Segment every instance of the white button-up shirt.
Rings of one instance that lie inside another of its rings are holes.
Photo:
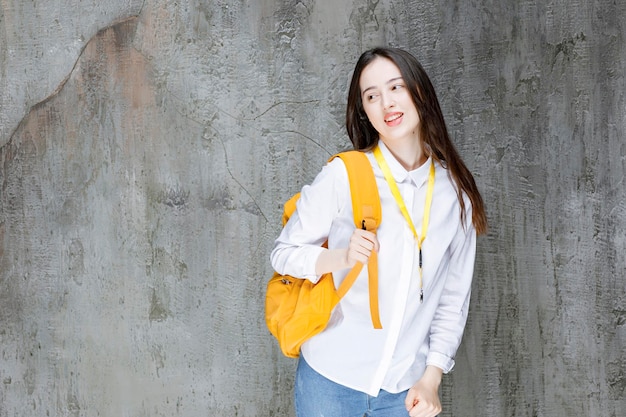
[[[437,366],[447,373],[454,367],[454,356],[460,343],[466,321],[475,256],[476,233],[471,223],[471,204],[465,195],[467,225],[462,224],[456,190],[445,168],[436,163],[436,177],[427,236],[422,246],[424,301],[419,303],[418,244],[401,212],[372,153],[367,152],[373,167],[380,195],[383,219],[377,231],[380,248],[378,256],[379,282],[379,304],[382,329],[374,329],[370,317],[367,268],[363,268],[360,276],[333,312],[329,325],[324,331],[303,344],[301,353],[312,368],[327,378],[344,386],[376,396],[380,389],[395,393],[408,389],[421,377],[427,364]],[[315,271],[316,260],[323,249],[320,245],[328,239],[329,249],[346,247],[355,228],[347,172],[342,159],[336,158],[323,168],[311,185],[303,187],[297,208],[277,239],[271,255],[272,266],[278,273],[318,281]],[[421,230],[430,160],[414,171],[407,172],[380,140],[379,145],[408,208],[418,234]],[[332,273],[337,288],[349,270]]]

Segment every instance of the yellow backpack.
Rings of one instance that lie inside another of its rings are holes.
[[[333,310],[355,281],[363,267],[362,263],[357,263],[348,274],[336,291],[331,273],[324,274],[315,285],[309,279],[301,279],[275,273],[267,284],[265,306],[266,321],[269,331],[277,340],[284,355],[293,358],[298,357],[302,343],[325,329]],[[355,227],[375,232],[382,218],[379,194],[371,165],[366,155],[359,151],[347,151],[331,157],[329,161],[337,157],[342,159],[347,169],[351,193]],[[372,251],[368,264],[368,273],[371,317],[374,328],[381,329],[378,306],[378,276],[376,251]],[[296,208],[296,203],[300,196],[299,192],[284,204],[283,227]]]

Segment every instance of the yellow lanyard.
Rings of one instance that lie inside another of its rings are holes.
[[[435,170],[434,163],[431,159],[428,181],[428,186],[426,196],[421,233],[421,237],[419,237],[414,226],[401,194],[394,179],[390,169],[384,158],[379,146],[376,146],[373,153],[381,169],[394,197],[416,240],[418,246],[419,258],[420,295],[420,302],[423,302],[423,285],[422,252],[422,244],[426,237],[426,232],[428,227],[434,187],[435,177]]]

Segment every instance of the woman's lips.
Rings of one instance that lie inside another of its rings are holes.
[[[403,113],[399,112],[393,112],[395,113],[390,113],[386,115],[384,119],[385,123],[389,126],[396,126],[401,123],[402,119]]]

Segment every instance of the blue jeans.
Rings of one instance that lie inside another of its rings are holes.
[[[302,417],[408,417],[404,402],[407,391],[395,394],[381,390],[378,396],[374,397],[359,391],[354,390],[333,382],[324,377],[312,369],[301,356],[298,363],[295,386],[295,400],[296,416]]]

